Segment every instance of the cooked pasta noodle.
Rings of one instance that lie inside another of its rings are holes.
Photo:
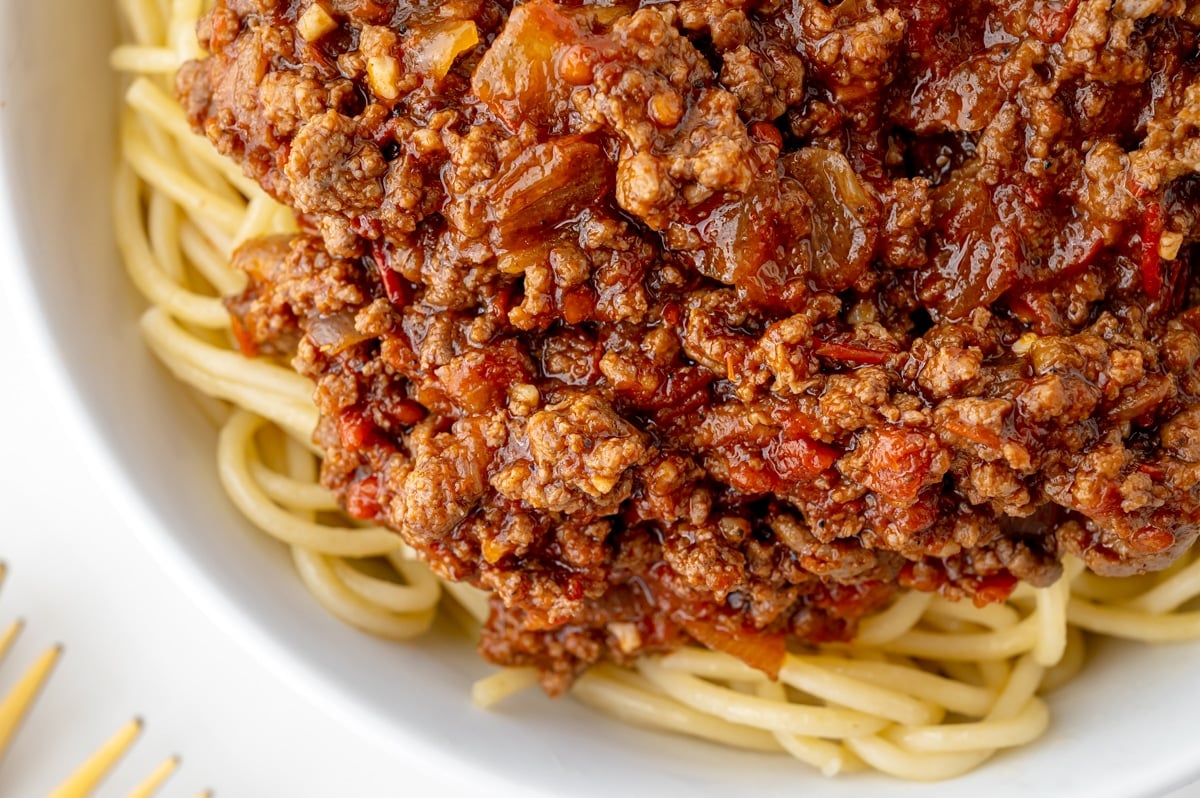
[[[1027,744],[1042,734],[1052,719],[1040,694],[1061,686],[1085,666],[1088,633],[1164,643],[1200,637],[1200,612],[1179,610],[1200,594],[1200,560],[1191,554],[1166,573],[1119,580],[1098,578],[1071,560],[1060,583],[1038,591],[1021,585],[1006,604],[978,607],[912,591],[861,624],[856,643],[788,655],[776,682],[731,656],[697,648],[641,659],[634,671],[601,664],[580,677],[572,690],[576,699],[624,721],[744,749],[785,752],[828,776],[869,767],[903,778],[926,780],[954,777],[976,767],[999,751]],[[113,186],[116,237],[131,281],[150,303],[140,325],[148,345],[174,376],[220,404],[216,466],[230,499],[250,522],[290,548],[300,579],[331,614],[372,634],[403,640],[426,632],[439,605],[473,630],[487,615],[487,598],[478,589],[439,581],[393,533],[340,517],[333,497],[316,482],[317,455],[310,438],[317,419],[309,382],[278,362],[248,359],[238,352],[220,296],[240,289],[244,279],[227,266],[233,247],[254,237],[295,230],[293,217],[191,131],[171,93],[172,75],[183,60],[199,55],[192,30],[204,4],[198,0],[119,0],[127,38],[112,54],[112,67],[130,75],[121,118],[121,159]],[[477,682],[472,697],[484,707],[537,683],[531,669],[509,669]]]

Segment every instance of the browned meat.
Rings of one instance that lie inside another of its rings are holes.
[[[498,663],[538,665],[548,690],[561,690],[583,666],[695,640],[772,669],[788,635],[807,641],[844,638],[900,586],[986,601],[1004,598],[1018,580],[1051,584],[1067,551],[1103,574],[1134,573],[1167,565],[1200,534],[1200,289],[1193,278],[1200,236],[1200,13],[1185,3],[880,0],[700,0],[595,6],[533,0],[515,8],[489,0],[410,5],[389,0],[221,0],[199,30],[214,55],[181,71],[179,89],[191,121],[276,196],[299,210],[306,234],[248,245],[237,257],[251,284],[229,303],[247,352],[295,352],[295,367],[315,379],[325,479],[354,515],[390,525],[445,577],[468,580],[496,594],[481,650]]]

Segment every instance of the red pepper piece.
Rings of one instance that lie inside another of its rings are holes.
[[[879,365],[886,363],[892,353],[878,351],[862,346],[821,341],[817,338],[817,345],[814,351],[816,355],[843,362],[862,364]]]
[[[1142,218],[1141,235],[1141,253],[1140,266],[1144,291],[1151,300],[1161,300],[1164,284],[1159,246],[1163,230],[1162,206],[1158,202],[1147,206]]]
[[[242,322],[236,315],[231,315],[231,331],[238,345],[240,351],[246,358],[255,358],[258,354],[258,348],[257,344],[249,334]]]
[[[411,302],[411,291],[401,276],[390,267],[390,263],[387,256],[385,243],[379,240],[372,242],[372,256],[385,291],[386,296],[392,304],[402,308]]]
[[[774,471],[784,480],[805,480],[813,478],[831,468],[838,458],[838,451],[824,444],[802,437],[778,439],[769,445],[764,453],[767,457]]]
[[[990,603],[997,603],[1006,601],[1018,582],[1017,578],[1007,573],[1001,573],[984,577],[977,582],[973,599],[974,604],[978,607],[982,607]]]
[[[360,450],[374,443],[377,433],[376,426],[371,418],[357,407],[351,407],[342,411],[338,418],[338,430],[341,443],[349,451]]]
[[[1000,436],[985,427],[969,425],[954,419],[947,419],[943,424],[945,429],[955,435],[983,446],[995,449],[1002,448],[1004,441]]]
[[[346,493],[346,510],[349,515],[360,520],[369,520],[375,518],[381,510],[378,500],[379,486],[377,475],[371,475],[349,486]]]

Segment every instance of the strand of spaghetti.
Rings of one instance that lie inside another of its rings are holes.
[[[356,557],[378,556],[399,547],[400,541],[393,533],[380,529],[356,529],[323,525],[296,516],[273,504],[252,479],[247,466],[249,441],[263,420],[239,408],[218,434],[218,469],[222,484],[235,506],[254,524],[275,538],[291,545],[322,554]],[[320,571],[331,571],[328,565],[323,563]]]
[[[184,288],[188,288],[188,275],[179,239],[180,228],[178,207],[168,198],[156,192],[151,194],[146,203],[145,229],[148,233],[148,238],[155,265],[168,278]],[[211,290],[204,297],[208,299],[212,299]]]
[[[1157,615],[1116,607],[1105,607],[1073,596],[1068,604],[1067,615],[1069,622],[1088,630],[1111,636],[1152,643],[1179,642],[1194,639],[1200,635],[1200,612],[1182,612],[1171,614]]]
[[[403,585],[372,577],[358,570],[340,558],[330,558],[329,564],[335,576],[350,590],[365,601],[380,608],[399,613],[408,613],[432,609],[436,606],[440,596],[439,580],[423,564],[412,562],[402,563],[397,569],[409,584]]]
[[[719,717],[730,722],[757,727],[766,730],[837,739],[874,734],[886,725],[886,720],[850,710],[829,707],[782,704],[743,694],[705,681],[688,674],[668,671],[661,666],[655,658],[645,657],[636,663],[639,671],[672,698],[699,711]]]
[[[111,52],[109,62],[114,71],[144,74],[169,74],[175,72],[180,64],[178,54],[170,49],[160,47],[141,45],[119,45]]]
[[[444,581],[442,585],[444,591],[452,595],[459,604],[479,623],[486,621],[489,614],[488,597],[485,592],[462,582],[456,582]]]
[[[250,199],[243,222],[233,237],[233,244],[236,248],[249,240],[273,233],[272,225],[276,215],[276,203],[268,196],[264,194],[258,194]]]
[[[223,172],[214,164],[202,156],[194,149],[188,147],[178,138],[168,137],[172,150],[171,157],[164,159],[180,168],[183,173],[188,174],[211,191],[215,195],[244,209],[248,198],[236,189],[225,177]],[[225,233],[231,237],[235,230],[227,229]]]
[[[924,613],[933,598],[932,594],[915,591],[910,591],[903,594],[886,610],[864,619],[860,622],[855,641],[858,645],[867,646],[881,645],[891,641],[912,629]]]
[[[637,671],[629,668],[605,665],[604,678],[615,681],[628,687],[662,697],[667,698],[666,694],[656,685],[648,680]]]
[[[202,397],[223,399],[268,419],[287,431],[293,437],[306,442],[316,421],[316,414],[311,406],[288,401],[286,397],[279,397],[247,387],[245,383],[227,379],[183,361],[169,359],[165,354],[161,340],[146,334],[145,339],[148,346],[159,358],[176,379],[197,389]]]
[[[207,344],[185,330],[177,322],[161,309],[153,307],[142,316],[142,332],[154,337],[164,353],[184,361],[212,375],[269,395],[273,399],[311,408],[312,425],[305,432],[306,438],[315,426],[317,414],[311,400],[312,384],[308,379],[290,370],[259,359],[249,359],[236,352]]]
[[[990,631],[989,627],[941,614],[929,612],[921,618],[921,626],[923,630],[951,635],[981,634]]]
[[[1022,618],[1012,607],[1005,604],[995,603],[979,607],[970,602],[951,601],[936,595],[928,606],[927,613],[970,623],[996,630],[1006,629],[1016,625]]]
[[[870,766],[885,773],[909,780],[929,782],[950,779],[964,774],[978,767],[995,753],[991,750],[957,753],[917,753],[909,752],[892,743],[875,736],[846,740],[847,747]]]
[[[942,634],[912,630],[882,646],[883,650],[924,658],[939,660],[967,660],[984,661],[1006,659],[1032,649],[1037,637],[1036,618],[1030,616],[1011,628],[989,632],[960,635]]]
[[[263,192],[260,186],[237,169],[232,162],[222,157],[206,139],[196,135],[190,126],[183,111],[170,95],[152,81],[143,77],[134,80],[126,91],[125,100],[128,106],[174,137],[182,150],[186,150],[214,168],[235,188],[244,196],[253,196]]]
[[[667,730],[739,748],[777,753],[781,748],[772,735],[760,729],[727,722],[720,718],[698,712],[668,698],[631,687],[608,677],[608,666],[596,666],[577,679],[571,690],[572,696],[592,707],[628,723],[645,727]]]
[[[983,679],[984,685],[997,691],[1007,683],[1011,675],[1010,658],[999,658],[988,660],[982,660],[977,664]]]
[[[138,223],[138,194],[136,178],[128,167],[121,165],[114,183],[113,202],[117,243],[130,278],[138,289],[150,302],[171,314],[199,326],[220,328],[229,326],[229,316],[219,299],[190,292],[171,279],[157,266],[142,227]]]
[[[392,560],[414,587],[408,591],[407,602],[379,601],[342,578],[337,566],[342,565],[353,574],[360,573],[346,565],[342,560],[333,558],[318,558],[318,562],[310,563],[309,578],[328,582],[323,585],[322,600],[336,606],[340,617],[352,616],[358,619],[356,625],[372,633],[386,637],[402,639],[423,634],[422,624],[431,623],[438,601],[438,587],[435,579],[422,564]],[[317,472],[313,456],[295,441],[285,436],[275,436],[282,437],[281,453],[286,474],[292,478],[314,480]],[[297,517],[309,522],[314,521],[314,513],[306,510]],[[320,566],[322,562],[331,567],[327,572]],[[298,553],[293,546],[293,558]]]
[[[488,676],[475,681],[472,685],[471,692],[472,703],[481,708],[489,708],[513,695],[537,684],[537,669],[530,667],[511,667],[500,669]]]
[[[1070,584],[1065,575],[1055,583],[1037,591],[1037,608],[1038,638],[1033,650],[1033,658],[1042,666],[1051,667],[1061,660],[1067,646],[1067,627],[1066,608],[1070,590]]]
[[[129,28],[136,43],[144,45],[163,41],[165,35],[162,16],[154,4],[143,0],[118,0],[123,21]]]
[[[917,724],[936,722],[942,715],[936,702],[929,702],[880,685],[829,669],[814,661],[789,654],[779,672],[781,682],[822,700],[902,723]],[[685,648],[661,658],[660,663],[665,670],[687,673],[707,679],[743,682],[757,686],[768,679],[765,675],[728,654]]]
[[[992,697],[987,706],[990,706],[995,697],[996,692],[984,678],[978,663],[963,661],[927,660],[930,667],[934,667],[949,678],[958,682],[990,691]]]
[[[238,204],[218,195],[191,175],[186,173],[177,166],[151,151],[147,143],[134,134],[123,136],[123,152],[126,163],[149,185],[170,197],[195,218],[209,220],[230,236],[240,224],[243,208]]]
[[[167,42],[176,52],[181,63],[185,61],[202,57],[203,53],[196,35],[194,21],[202,15],[204,8],[204,0],[173,0],[168,20],[167,31]]]
[[[843,674],[823,669],[818,666],[789,655],[779,673],[780,681],[806,693],[831,703],[904,724],[930,724],[939,722],[945,713],[936,705],[891,689],[868,683]]]
[[[251,459],[248,465],[253,479],[272,501],[294,510],[307,510],[325,512],[336,512],[339,506],[330,491],[321,484],[311,481],[298,480],[279,473],[266,466],[259,459]]]
[[[351,625],[376,636],[391,639],[408,639],[425,633],[432,623],[435,613],[433,608],[420,612],[400,614],[383,610],[363,600],[343,585],[332,571],[324,555],[299,545],[291,548],[294,563],[301,580],[321,605],[334,616]]]
[[[212,285],[217,293],[223,295],[235,294],[242,291],[246,283],[246,278],[244,274],[230,267],[228,261],[188,219],[180,227],[180,238],[183,254],[195,269]]]
[[[1066,633],[1066,647],[1063,655],[1057,664],[1047,669],[1038,691],[1044,694],[1052,692],[1074,678],[1081,670],[1085,662],[1087,649],[1085,635],[1078,627],[1068,625]]]
[[[995,701],[996,693],[988,689],[941,676],[912,666],[821,656],[796,658],[808,661],[815,665],[874,684],[888,686],[893,689],[942,706],[950,711],[973,717],[982,717]]]
[[[1200,558],[1172,575],[1146,592],[1126,602],[1124,606],[1126,609],[1154,614],[1160,614],[1170,612],[1200,594]]]
[[[1008,680],[992,708],[985,717],[986,721],[1005,720],[1016,716],[1024,706],[1035,694],[1045,672],[1044,668],[1037,663],[1030,653],[1019,658],[1011,670]]]
[[[1018,714],[1010,718],[975,722],[922,726],[894,727],[884,732],[884,737],[909,751],[935,753],[952,753],[1016,747],[1035,740],[1043,734],[1049,725],[1049,711],[1044,701],[1035,698],[1027,702]]]
[[[818,738],[774,732],[773,736],[782,748],[793,757],[813,767],[829,778],[852,769],[854,759],[842,745]],[[786,691],[781,684],[764,680],[756,685],[756,694],[762,699],[783,703],[787,700]]]
[[[1115,604],[1127,601],[1152,589],[1155,585],[1155,578],[1153,574],[1146,574],[1124,577],[1117,579],[1101,577],[1089,571],[1083,571],[1072,584],[1072,595],[1085,600]]]

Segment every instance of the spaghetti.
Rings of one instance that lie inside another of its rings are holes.
[[[1065,683],[1085,665],[1089,636],[1105,635],[1154,643],[1200,638],[1200,612],[1187,609],[1200,592],[1200,560],[1193,552],[1163,573],[1118,580],[1095,577],[1072,559],[1063,578],[1047,589],[1019,586],[1006,603],[979,608],[924,593],[904,593],[882,612],[863,620],[856,643],[788,654],[776,682],[729,655],[693,648],[642,659],[635,669],[595,666],[574,683],[573,697],[621,720],[750,750],[785,752],[827,775],[873,768],[904,779],[947,779],[977,767],[997,752],[1027,744],[1043,734],[1051,719],[1043,694]],[[114,224],[129,278],[151,304],[140,323],[147,344],[176,378],[193,387],[218,425],[217,466],[229,498],[254,525],[290,547],[299,576],[318,602],[344,622],[385,638],[408,639],[424,633],[440,607],[476,630],[487,614],[486,598],[479,590],[437,579],[392,532],[348,519],[316,479],[318,459],[310,438],[318,417],[308,380],[267,359],[247,360],[238,352],[220,296],[240,290],[244,277],[227,266],[233,249],[252,238],[295,230],[291,211],[273,201],[191,129],[171,94],[172,74],[185,60],[199,56],[193,32],[203,0],[119,0],[127,38],[112,54],[112,66],[130,76],[120,121],[121,158],[114,184]],[[532,669],[502,670],[474,685],[474,700],[485,707],[537,682]]]

